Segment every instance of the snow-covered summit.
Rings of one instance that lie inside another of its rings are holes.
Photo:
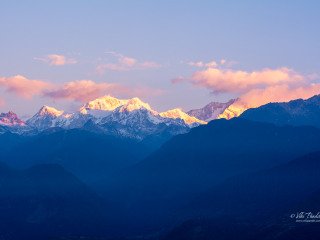
[[[179,109],[170,110],[166,112],[160,113],[151,108],[149,104],[136,97],[129,99],[120,99],[107,95],[91,101],[83,105],[78,111],[68,114],[63,111],[47,106],[42,107],[34,116],[27,121],[27,124],[41,131],[54,127],[58,127],[66,129],[77,128],[83,128],[94,131],[100,131],[103,133],[117,135],[134,138],[141,139],[147,136],[164,131],[169,131],[171,135],[175,132],[180,133],[188,131],[190,128],[200,124],[207,123],[191,116]]]
[[[44,116],[48,115],[52,116],[57,117],[61,116],[64,112],[65,111],[58,110],[52,107],[51,107],[44,105],[38,112],[35,116],[37,115],[38,116]]]
[[[14,112],[10,111],[7,113],[0,113],[0,125],[5,126],[24,126],[27,124],[19,118]]]
[[[223,103],[219,102],[212,102],[208,104],[202,108],[191,110],[187,112],[190,116],[193,116],[201,120],[208,122],[212,120],[216,119],[231,105],[237,100],[233,99],[227,102]]]
[[[108,95],[101,97],[94,100],[90,101],[80,108],[80,112],[84,114],[88,114],[91,110],[110,111],[112,111],[120,106],[124,105],[127,101],[127,100],[118,99]]]
[[[206,124],[206,122],[198,119],[195,117],[191,116],[184,112],[179,108],[175,108],[164,112],[161,112],[160,115],[161,116],[165,118],[178,119],[182,119],[186,124],[190,125],[195,123],[202,124]]]
[[[64,114],[64,111],[60,110],[58,110],[55,108],[47,106],[43,106],[32,118],[28,119],[26,123],[30,126],[35,128],[39,130],[44,130],[53,127],[62,127],[64,122],[71,116],[68,114]]]
[[[128,111],[126,112],[131,112],[137,110],[144,109],[155,112],[156,111],[152,110],[149,104],[142,101],[138,98],[137,97],[130,99],[126,100],[126,103],[118,110],[121,112]]]

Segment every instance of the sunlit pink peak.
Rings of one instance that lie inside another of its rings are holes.
[[[229,119],[240,116],[243,112],[249,108],[250,108],[248,105],[241,101],[241,99],[237,99],[236,101],[227,108],[225,109],[223,113],[222,113],[216,118],[220,119],[222,118],[226,119],[230,120]]]
[[[191,125],[189,124],[197,123],[202,124],[206,124],[206,122],[198,119],[189,115],[181,110],[180,108],[174,108],[176,109],[172,109],[165,112],[161,112],[160,115],[161,116],[167,118],[178,119],[178,118],[183,120],[185,123]]]
[[[125,101],[127,102],[120,108],[120,112],[128,111],[129,112],[136,110],[142,109],[146,109],[150,111],[155,112],[155,111],[151,109],[150,105],[140,100],[140,99],[136,97],[134,98]]]
[[[58,110],[52,107],[47,106],[43,106],[39,111],[37,114],[38,115],[43,116],[48,115],[57,117],[62,115],[64,112],[65,111]]]
[[[90,110],[97,110],[108,111],[112,111],[117,108],[123,105],[128,101],[126,100],[118,99],[109,95],[108,95],[101,97],[91,101],[87,103],[82,107],[80,108],[80,112],[84,114],[87,114],[87,111]]]
[[[0,125],[9,126],[24,126],[26,125],[25,122],[20,119],[19,119],[17,115],[11,111],[7,112],[9,113],[1,113],[0,116]]]

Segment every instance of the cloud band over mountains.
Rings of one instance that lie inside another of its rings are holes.
[[[31,98],[35,95],[39,95],[40,94],[46,89],[50,88],[53,84],[44,81],[38,80],[32,80],[25,77],[21,75],[15,75],[17,76],[7,77],[0,77],[0,87],[4,88],[6,92],[9,92],[17,95],[26,99],[30,99]]]
[[[315,79],[303,75],[291,69],[285,67],[274,69],[268,68],[256,71],[248,71],[228,69],[223,69],[215,67],[210,67],[203,70],[197,71],[189,78],[177,78],[171,81],[174,83],[189,82],[194,85],[209,89],[214,94],[218,94],[225,93],[237,95],[239,96],[239,100],[235,104],[245,106],[245,108],[257,107],[270,102],[280,102],[289,101],[298,98],[307,98],[320,93],[320,84],[312,81]]]
[[[120,84],[103,82],[98,83],[91,80],[78,80],[62,83],[64,84],[54,84],[46,81],[29,79],[26,77],[19,75],[11,77],[0,77],[0,89],[2,88],[7,92],[18,96],[25,99],[30,99],[36,96],[47,97],[56,100],[69,100],[81,102],[84,102],[109,94],[117,96],[139,97],[159,95],[162,94],[162,90],[143,86],[125,86]],[[0,100],[0,104],[5,102]]]
[[[267,68],[260,70],[253,71],[235,70],[228,68],[223,68],[224,64],[220,63],[217,67],[206,67],[216,65],[212,62],[206,63],[202,62],[197,65],[198,71],[194,72],[190,78],[177,78],[171,81],[174,83],[188,82],[195,86],[205,88],[209,90],[214,94],[229,94],[240,99],[232,105],[241,111],[248,108],[257,107],[270,102],[284,102],[299,98],[305,99],[320,93],[320,83],[316,82],[314,77],[307,76],[285,67],[273,69]],[[62,83],[55,83],[41,80],[31,79],[21,75],[17,75],[10,77],[0,77],[0,89],[25,99],[30,99],[36,96],[44,97],[56,100],[65,100],[81,102],[85,102],[108,94],[123,97],[138,97],[155,96],[163,94],[163,90],[144,86],[131,86],[108,82],[104,81],[96,82],[90,79],[70,81]],[[128,67],[137,65],[136,60],[119,55],[123,64]],[[4,105],[4,100],[0,104]]]

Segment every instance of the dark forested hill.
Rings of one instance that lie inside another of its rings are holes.
[[[291,125],[300,126],[307,125],[311,126],[320,127],[320,95],[316,95],[306,100],[300,99],[294,100],[289,102],[277,103],[270,103],[257,108],[247,110],[239,117],[244,119],[265,122],[273,123],[279,125]]]
[[[130,206],[131,214],[139,219],[147,218],[149,223],[162,217],[166,218],[172,211],[188,201],[197,194],[206,190],[232,176],[261,170],[285,163],[295,158],[314,151],[320,150],[320,130],[312,127],[280,127],[270,124],[254,122],[241,119],[219,120],[210,122],[207,126],[203,126],[193,129],[190,133],[178,136],[169,141],[143,161],[123,171],[121,175],[114,179],[114,183],[105,188],[109,196],[113,192],[115,198],[124,200],[126,206]]]
[[[97,234],[106,230],[106,223],[107,210],[101,198],[73,175],[57,165],[37,165],[33,167],[22,171],[12,169],[2,164],[0,165],[0,239],[50,239],[48,237],[89,234]]]

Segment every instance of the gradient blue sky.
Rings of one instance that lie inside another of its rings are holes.
[[[150,95],[147,90],[141,98],[146,101],[157,110],[164,110],[175,107],[181,107],[186,110],[202,106],[211,101],[224,101],[239,94],[234,91],[212,94],[212,89],[191,84],[186,81],[178,84],[172,84],[171,80],[180,77],[188,78],[198,70],[186,63],[201,61],[205,62],[227,60],[233,70],[253,71],[267,68],[274,69],[285,67],[292,69],[302,75],[319,75],[320,63],[320,1],[243,1],[205,1],[201,0],[187,1],[152,0],[128,1],[119,0],[113,1],[83,0],[27,1],[2,0],[0,7],[0,77],[6,78],[17,75],[61,85],[66,82],[85,79],[100,83],[114,83],[134,88],[150,89]],[[76,109],[82,102],[37,96],[26,99],[0,87],[0,92],[3,103],[0,107],[0,112],[12,109],[22,115],[34,113],[44,104],[68,110]],[[152,61],[162,66],[155,68],[133,68],[126,71],[118,71],[106,70],[104,74],[97,74],[96,67],[100,64],[106,64],[117,61],[115,57],[107,52],[114,52],[136,59],[140,62]],[[78,63],[62,66],[51,66],[42,60],[49,54],[59,54],[76,60]]]

